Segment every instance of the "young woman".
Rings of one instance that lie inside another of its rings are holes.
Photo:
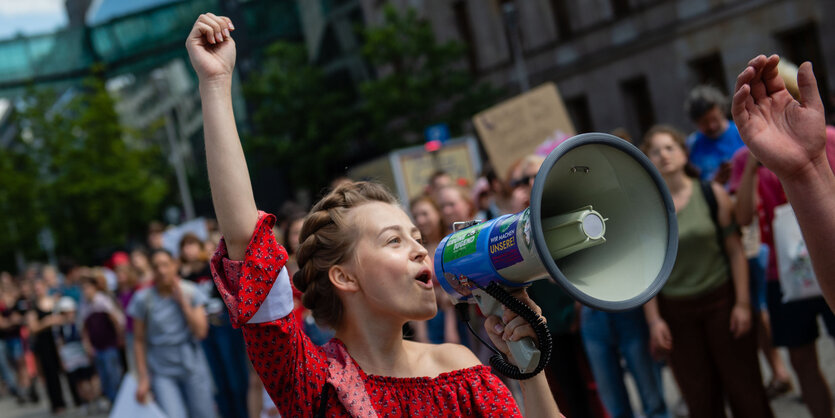
[[[435,278],[433,277],[438,305],[441,310],[435,317],[427,321],[417,321],[412,323],[417,341],[421,342],[444,343],[461,343],[457,318],[451,300],[443,294],[444,292]],[[440,210],[432,197],[428,195],[423,195],[414,199],[410,203],[410,211],[415,224],[419,231],[431,262],[438,245],[444,236],[444,227],[441,217]]]
[[[39,373],[45,381],[50,405],[51,412],[56,415],[65,411],[66,405],[63,395],[60,376],[61,372],[61,365],[54,336],[53,328],[61,324],[63,320],[55,311],[56,299],[48,294],[48,288],[42,279],[36,278],[33,284],[34,299],[30,310],[27,314],[27,325],[32,336],[32,350],[37,360]]]
[[[208,326],[205,309],[206,297],[193,283],[180,279],[178,271],[178,261],[167,250],[157,249],[149,256],[154,270],[154,285],[138,291],[128,306],[127,313],[134,321],[134,350],[136,363],[137,385],[136,399],[143,404],[151,392],[165,414],[172,418],[213,416],[214,410],[211,379],[203,350],[198,342],[207,336]]]
[[[81,333],[77,326],[76,313],[76,302],[70,297],[64,296],[57,301],[57,310],[64,321],[56,329],[56,342],[63,369],[66,374],[69,384],[74,387],[79,396],[79,404],[83,410],[90,411],[90,407],[97,407],[94,402],[98,391],[95,382],[96,370],[91,362],[88,351],[93,349],[85,346]]]
[[[419,415],[510,416],[520,414],[507,388],[464,347],[455,345],[427,345],[403,340],[401,329],[408,320],[426,320],[437,312],[428,254],[420,242],[419,231],[389,193],[374,183],[354,183],[338,187],[314,207],[303,225],[297,257],[299,268],[293,281],[316,318],[336,328],[336,337],[323,347],[315,347],[288,315],[293,307],[290,281],[284,265],[288,256],[271,235],[275,217],[256,210],[246,164],[233,117],[231,89],[236,47],[229,34],[235,28],[227,18],[206,14],[199,16],[186,43],[190,57],[199,78],[209,175],[215,208],[224,238],[212,260],[214,278],[236,323],[243,326],[250,358],[282,416],[311,416],[317,413],[333,416]],[[543,374],[521,383],[525,394],[525,412],[530,416],[559,416]],[[507,352],[506,340],[535,335],[529,323],[508,312],[503,318],[491,317],[487,322],[491,338],[500,350]]]
[[[125,317],[112,297],[106,293],[106,280],[101,273],[92,272],[82,277],[82,293],[84,301],[79,311],[82,325],[82,333],[85,344],[91,351],[100,380],[103,393],[112,404],[114,402],[124,372],[119,351],[120,344],[123,340]]]
[[[211,274],[208,263],[209,255],[203,251],[203,243],[198,236],[193,233],[186,233],[181,239],[179,244],[180,256],[180,276],[185,280],[199,284],[206,283],[211,280]]]
[[[673,372],[692,417],[724,417],[726,397],[734,416],[771,417],[772,412],[762,383],[755,338],[750,330],[752,310],[749,297],[747,265],[738,230],[732,226],[732,202],[721,185],[709,183],[717,205],[715,221],[712,216],[709,201],[698,179],[690,176],[684,135],[672,128],[657,125],[648,132],[641,147],[662,175],[672,196],[676,210],[679,230],[679,245],[677,259],[668,281],[658,296],[645,305],[645,314],[650,330],[651,345],[659,352],[668,353]]]
[[[464,222],[474,220],[477,213],[477,209],[468,190],[461,186],[455,185],[449,185],[438,189],[436,193],[438,205],[440,208],[446,233],[452,232],[454,222]]]
[[[130,254],[130,262],[135,271],[137,278],[137,287],[142,288],[151,285],[153,281],[153,273],[147,251],[142,248],[134,248]]]

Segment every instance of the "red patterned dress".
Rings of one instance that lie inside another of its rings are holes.
[[[437,417],[445,416],[516,417],[521,416],[514,400],[507,388],[486,366],[481,365],[445,373],[433,378],[426,377],[398,378],[366,374],[350,356],[341,341],[333,339],[323,347],[315,346],[292,318],[292,291],[284,265],[287,259],[286,250],[278,245],[272,233],[275,217],[261,212],[254,234],[246,250],[243,262],[228,259],[225,241],[221,241],[211,261],[213,278],[229,310],[234,326],[243,328],[248,354],[278,410],[285,417],[306,417],[324,413],[325,416],[384,416],[389,417],[412,416]]]

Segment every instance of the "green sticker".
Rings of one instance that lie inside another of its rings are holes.
[[[443,262],[446,263],[459,258],[475,253],[477,239],[480,232],[487,224],[483,223],[454,233],[448,240],[445,246],[443,256]]]

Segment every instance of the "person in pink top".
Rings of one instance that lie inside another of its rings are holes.
[[[402,327],[408,320],[426,320],[436,313],[437,305],[431,280],[432,270],[417,227],[382,186],[366,182],[342,184],[316,204],[302,225],[297,256],[298,270],[292,281],[303,294],[302,299],[316,319],[333,327],[337,336],[324,346],[315,346],[289,315],[293,307],[292,291],[286,267],[287,251],[276,242],[272,229],[276,217],[257,210],[233,113],[231,88],[236,52],[231,33],[234,29],[231,20],[208,13],[199,16],[186,42],[191,62],[197,73],[202,103],[208,172],[214,207],[223,237],[211,261],[213,277],[236,327],[242,327],[250,358],[281,416],[522,416],[509,390],[466,348],[456,344],[430,345],[403,340]],[[508,353],[506,341],[535,336],[532,326],[508,310],[501,318],[492,315],[486,322],[487,331],[497,348]],[[527,416],[558,417],[559,413],[543,373],[522,382]],[[534,309],[538,309],[523,292],[518,296]]]
[[[827,383],[820,370],[815,343],[818,336],[818,315],[822,316],[829,334],[835,336],[835,317],[822,297],[784,303],[782,299],[771,227],[776,206],[791,202],[803,234],[821,288],[831,307],[835,298],[835,259],[831,255],[835,242],[835,188],[834,160],[835,154],[835,130],[825,127],[823,108],[810,62],[800,65],[797,80],[799,96],[796,100],[786,88],[777,68],[779,57],[761,55],[751,60],[745,70],[738,76],[732,111],[742,137],[751,153],[738,155],[735,171],[739,180],[736,217],[739,224],[745,225],[751,222],[754,212],[758,214],[762,241],[771,248],[767,271],[767,299],[774,345],[788,347],[792,366],[797,374],[804,400],[814,418],[832,417],[832,400]]]

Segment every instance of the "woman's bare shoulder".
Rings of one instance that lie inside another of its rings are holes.
[[[420,351],[420,363],[431,367],[437,373],[431,373],[435,375],[456,370],[473,367],[482,364],[472,351],[468,348],[462,345],[449,343],[441,344],[431,344],[411,342],[416,350]]]

